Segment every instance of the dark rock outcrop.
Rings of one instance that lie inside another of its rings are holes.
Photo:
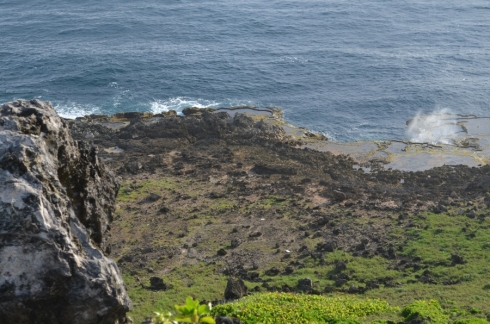
[[[247,295],[247,288],[244,283],[243,280],[239,279],[233,279],[231,276],[228,280],[224,295],[225,300],[233,300],[241,298],[246,295]]]
[[[3,323],[126,323],[126,313],[131,306],[119,271],[115,263],[103,254],[111,250],[105,240],[111,219],[118,187],[117,180],[98,162],[97,149],[83,142],[75,142],[70,135],[67,125],[56,113],[51,104],[35,100],[29,101],[20,100],[0,106],[0,317]]]
[[[150,285],[149,289],[151,290],[158,291],[164,291],[168,289],[167,285],[162,278],[156,277],[151,277],[150,280]]]

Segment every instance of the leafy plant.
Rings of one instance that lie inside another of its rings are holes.
[[[262,323],[280,324],[287,323],[299,323],[358,324],[359,320],[369,315],[396,313],[400,311],[398,308],[389,306],[387,302],[381,300],[342,296],[343,297],[330,297],[285,293],[262,293],[245,297],[235,302],[219,305],[213,308],[212,314],[216,316],[221,315],[238,318],[243,324]]]
[[[155,316],[152,318],[151,323],[160,324],[173,324],[172,320],[172,315],[170,312],[166,313],[162,312],[154,312]]]
[[[470,318],[468,319],[461,319],[454,322],[452,323],[455,324],[485,324],[489,323],[487,320],[479,318]]]
[[[191,297],[187,297],[185,305],[175,305],[175,308],[178,314],[174,319],[179,322],[190,323],[202,323],[213,324],[215,323],[214,319],[210,315],[211,307],[208,305],[200,305],[199,301],[195,300]]]
[[[177,312],[175,316],[170,313],[156,312],[155,313],[156,316],[152,318],[152,323],[160,324],[185,323],[196,323],[215,324],[214,318],[210,316],[211,308],[209,305],[200,305],[200,301],[195,300],[191,297],[187,297],[185,305],[174,305]]]

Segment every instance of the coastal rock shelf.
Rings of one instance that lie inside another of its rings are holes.
[[[445,165],[461,165],[474,166],[485,165],[490,162],[490,118],[460,115],[444,115],[433,123],[429,122],[433,116],[419,116],[416,120],[407,121],[408,126],[419,127],[412,131],[416,133],[425,132],[425,136],[434,140],[430,142],[420,142],[396,140],[380,142],[373,142],[336,143],[332,142],[325,143],[311,142],[302,146],[312,149],[331,152],[335,154],[348,154],[360,164],[368,167],[373,163],[382,165],[386,168],[390,168],[405,171],[421,171]]]
[[[421,171],[445,165],[461,165],[474,166],[485,165],[490,162],[490,118],[467,115],[440,115],[434,120],[434,115],[420,116],[407,122],[409,129],[418,136],[422,131],[425,136],[420,138],[430,138],[430,142],[399,140],[382,141],[336,142],[328,141],[324,135],[308,131],[307,129],[288,124],[283,119],[282,111],[277,108],[259,108],[246,106],[217,109],[211,108],[201,109],[192,107],[184,109],[184,115],[194,117],[211,113],[219,116],[224,126],[227,119],[232,120],[239,114],[250,118],[255,122],[261,122],[264,127],[275,127],[276,138],[278,134],[301,149],[306,148],[334,154],[346,154],[350,156],[365,170],[376,168],[394,169],[404,171]],[[122,113],[111,116],[99,115],[93,115],[78,119],[77,125],[86,124],[102,126],[105,130],[100,133],[105,135],[108,130],[117,131],[129,126],[132,120],[138,119],[142,125],[149,126],[170,117],[177,118],[184,118],[173,111],[155,115],[148,113]],[[106,152],[115,154],[123,152],[120,147],[105,148]],[[85,133],[85,139],[92,140],[94,136],[90,130]],[[96,139],[103,141],[104,135]]]
[[[116,264],[103,254],[111,251],[107,241],[119,185],[112,174],[99,162],[96,148],[85,142],[77,142],[72,139],[66,122],[61,119],[50,104],[36,100],[29,101],[20,100],[0,106],[0,322],[21,324],[28,323],[124,323],[131,304]]]

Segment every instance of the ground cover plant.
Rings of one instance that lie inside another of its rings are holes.
[[[176,305],[177,315],[162,311],[156,312],[151,323],[164,324],[170,324],[174,322],[197,323],[215,323],[214,318],[233,320],[238,320],[243,324],[267,323],[272,324],[297,323],[324,324],[356,324],[367,323],[373,324],[390,323],[433,323],[444,324],[448,323],[459,324],[480,324],[489,323],[484,317],[475,317],[479,312],[474,309],[467,312],[453,308],[445,309],[435,300],[417,300],[402,308],[389,305],[388,301],[377,299],[370,299],[365,297],[340,295],[332,296],[304,295],[306,294],[272,292],[274,293],[259,293],[244,297],[238,300],[218,305],[213,308],[189,297],[184,305]]]
[[[390,307],[386,301],[371,299],[363,299],[351,296],[331,297],[285,293],[264,293],[251,296],[245,297],[235,302],[216,306],[212,309],[212,314],[217,315],[225,315],[238,318],[241,323],[249,324],[256,323],[355,323],[359,320],[369,315],[383,315],[391,313],[395,313],[400,310],[396,307]]]

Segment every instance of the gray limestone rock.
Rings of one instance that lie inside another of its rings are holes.
[[[97,149],[83,142],[76,142],[71,137],[66,123],[57,114],[51,104],[35,100],[18,100],[0,106],[0,317],[3,323],[126,323],[126,313],[131,307],[120,273],[115,263],[103,254],[109,250],[106,240],[119,184],[112,175],[98,162]]]

